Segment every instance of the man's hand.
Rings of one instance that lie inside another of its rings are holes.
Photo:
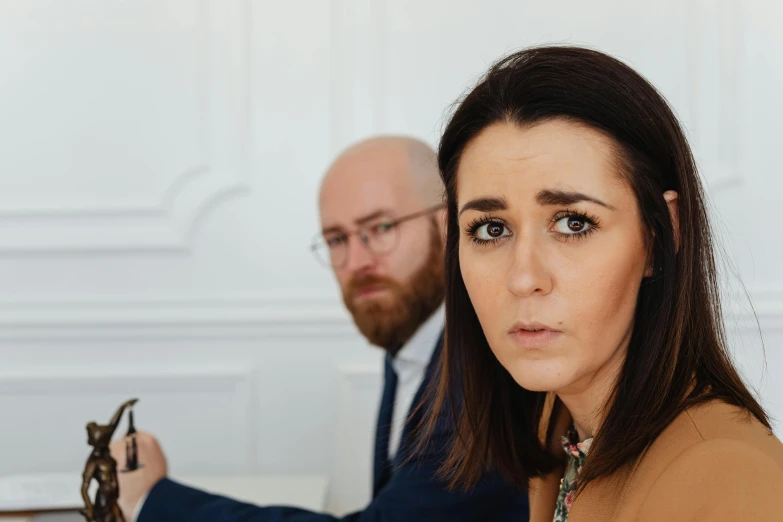
[[[126,467],[126,438],[112,442],[110,447],[111,455],[117,462],[118,472],[119,492],[120,490],[118,504],[126,520],[131,521],[138,502],[147,495],[154,485],[163,478],[167,476],[167,464],[166,459],[157,440],[151,434],[139,431],[135,435],[137,442],[137,454],[139,464],[144,466],[134,471],[124,473],[120,471]]]

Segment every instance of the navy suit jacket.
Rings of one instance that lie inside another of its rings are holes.
[[[425,396],[424,391],[432,380],[440,352],[440,341],[414,402],[414,414],[405,425],[399,450],[393,462],[386,466],[376,451],[372,502],[364,509],[341,518],[291,507],[260,507],[204,492],[164,478],[153,487],[144,503],[137,522],[418,522],[528,522],[528,495],[503,481],[499,476],[488,474],[468,492],[450,491],[436,476],[437,470],[445,458],[454,430],[450,414],[443,412],[431,439],[424,448],[411,459],[407,459],[417,443],[412,432],[427,408],[417,411],[415,405]]]

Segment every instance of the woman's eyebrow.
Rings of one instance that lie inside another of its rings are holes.
[[[546,189],[539,191],[536,195],[536,201],[541,205],[570,205],[579,202],[585,201],[597,204],[611,210],[617,210],[615,207],[596,198],[580,192],[559,190]]]
[[[483,212],[489,212],[501,210],[506,210],[508,206],[504,197],[480,197],[468,201],[460,210],[458,217],[468,210],[475,210]]]

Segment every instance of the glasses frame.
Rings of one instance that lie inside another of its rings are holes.
[[[369,246],[370,237],[367,231],[368,226],[362,225],[351,231],[345,232],[346,248],[346,254],[343,261],[339,264],[335,264],[323,258],[331,258],[329,251],[328,244],[322,234],[317,235],[310,246],[310,250],[320,263],[328,267],[337,269],[342,268],[347,264],[349,258],[348,253],[351,246],[351,236],[358,236],[362,245],[373,255],[378,256],[382,256],[387,255],[396,250],[399,244],[399,233],[398,233],[395,244],[391,249],[385,252],[377,252]],[[406,222],[429,215],[445,208],[445,204],[439,204],[392,220],[384,224],[388,225],[393,229]],[[323,256],[318,253],[319,249],[325,249],[327,255]]]

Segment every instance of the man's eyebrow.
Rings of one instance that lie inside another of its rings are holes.
[[[389,212],[386,210],[378,210],[354,220],[354,224],[361,225],[384,216],[388,216]],[[345,232],[345,230],[342,226],[336,225],[322,229],[322,234],[328,234]]]
[[[387,216],[389,215],[389,212],[383,210],[379,210],[355,220],[356,225],[360,225],[366,223],[366,222],[374,220],[380,217]]]
[[[322,234],[323,235],[339,233],[345,231],[339,226],[330,226],[332,227],[323,228],[321,232]]]

